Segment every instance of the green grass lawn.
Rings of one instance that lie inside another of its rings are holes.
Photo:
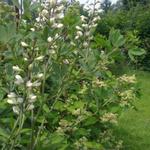
[[[122,114],[119,121],[119,125],[117,131],[117,136],[123,139],[125,147],[124,150],[150,150],[150,73],[144,72],[137,72],[138,81],[140,82],[141,94],[142,94],[140,100],[138,100],[135,104],[138,110],[139,111],[131,110],[130,110]]]

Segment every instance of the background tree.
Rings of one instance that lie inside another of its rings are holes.
[[[110,9],[112,4],[110,0],[103,0],[103,2],[101,4],[101,9],[106,13],[107,13],[109,9]]]

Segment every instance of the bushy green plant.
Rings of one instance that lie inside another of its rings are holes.
[[[3,34],[0,39],[0,43],[3,45],[1,53],[2,59],[0,66],[1,71],[0,90],[0,149],[5,150],[9,150],[18,149],[22,150],[26,149],[49,150],[68,150],[72,149],[77,150],[97,150],[112,149],[119,150],[122,146],[122,141],[113,135],[113,127],[117,125],[117,119],[122,111],[129,107],[133,107],[133,102],[136,97],[136,90],[135,86],[136,80],[134,75],[130,76],[124,75],[117,77],[110,71],[110,67],[121,53],[120,47],[124,44],[125,40],[118,30],[112,30],[108,39],[100,38],[95,39],[93,35],[99,19],[98,15],[97,0],[94,4],[87,8],[88,16],[80,16],[78,5],[74,3],[68,8],[64,7],[63,3],[56,3],[56,1],[50,1],[46,3],[30,3],[30,1],[25,1],[25,5],[24,13],[16,25],[11,12],[9,21],[4,17],[0,27]],[[99,44],[99,39],[105,46],[105,50]]]
[[[138,45],[138,47],[142,49],[145,49],[146,53],[145,57],[138,59],[139,58],[136,59],[139,64],[139,66],[145,69],[149,70],[149,64],[150,66],[149,57],[149,51],[150,45],[149,47],[150,39],[149,27],[150,13],[150,2],[148,1],[144,1],[147,3],[141,5],[140,3],[135,1],[135,3],[136,5],[131,7],[130,9],[122,9],[124,8],[120,5],[116,5],[113,10],[110,10],[107,14],[103,14],[101,19],[98,24],[96,31],[104,36],[109,36],[109,33],[112,27],[116,29],[120,29],[121,33],[129,39],[130,37],[130,44],[132,39],[132,45],[135,44],[134,47],[137,46],[137,44],[137,43],[134,43],[135,38],[141,43],[139,44]],[[128,46],[128,43],[125,45]],[[132,37],[131,35],[132,33]]]

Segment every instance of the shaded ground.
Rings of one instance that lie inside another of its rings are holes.
[[[124,140],[125,147],[124,150],[150,150],[150,73],[144,72],[138,72],[137,75],[140,85],[142,95],[139,101],[135,102],[137,103],[135,104],[138,110],[139,111],[131,110],[124,113],[123,113],[119,121],[119,129],[117,129],[117,136],[118,136]]]

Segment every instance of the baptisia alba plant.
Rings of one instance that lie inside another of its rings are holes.
[[[0,29],[5,28],[9,31],[13,30],[13,34],[9,39],[4,37],[10,35],[5,33],[3,38],[0,39],[0,41],[5,49],[1,53],[3,60],[0,64],[2,69],[1,90],[0,112],[1,116],[0,121],[0,148],[3,150],[50,150],[68,150],[72,149],[77,150],[96,150],[112,149],[119,150],[122,146],[122,141],[113,135],[113,127],[117,125],[117,120],[121,111],[129,107],[133,107],[133,102],[136,96],[136,90],[134,84],[137,82],[135,76],[129,76],[125,75],[117,77],[111,73],[109,67],[113,62],[113,58],[112,54],[121,52],[120,48],[124,43],[124,39],[120,40],[120,34],[116,36],[112,33],[116,40],[110,39],[111,47],[104,51],[99,47],[95,48],[94,33],[97,23],[100,19],[99,14],[99,1],[96,0],[91,4],[84,6],[85,15],[81,15],[79,2],[73,2],[71,5],[64,1],[59,2],[54,0],[38,2],[33,3],[28,0],[24,2],[24,13],[16,23],[13,18],[13,8],[8,16],[4,17]],[[10,18],[7,23],[7,17]]]

